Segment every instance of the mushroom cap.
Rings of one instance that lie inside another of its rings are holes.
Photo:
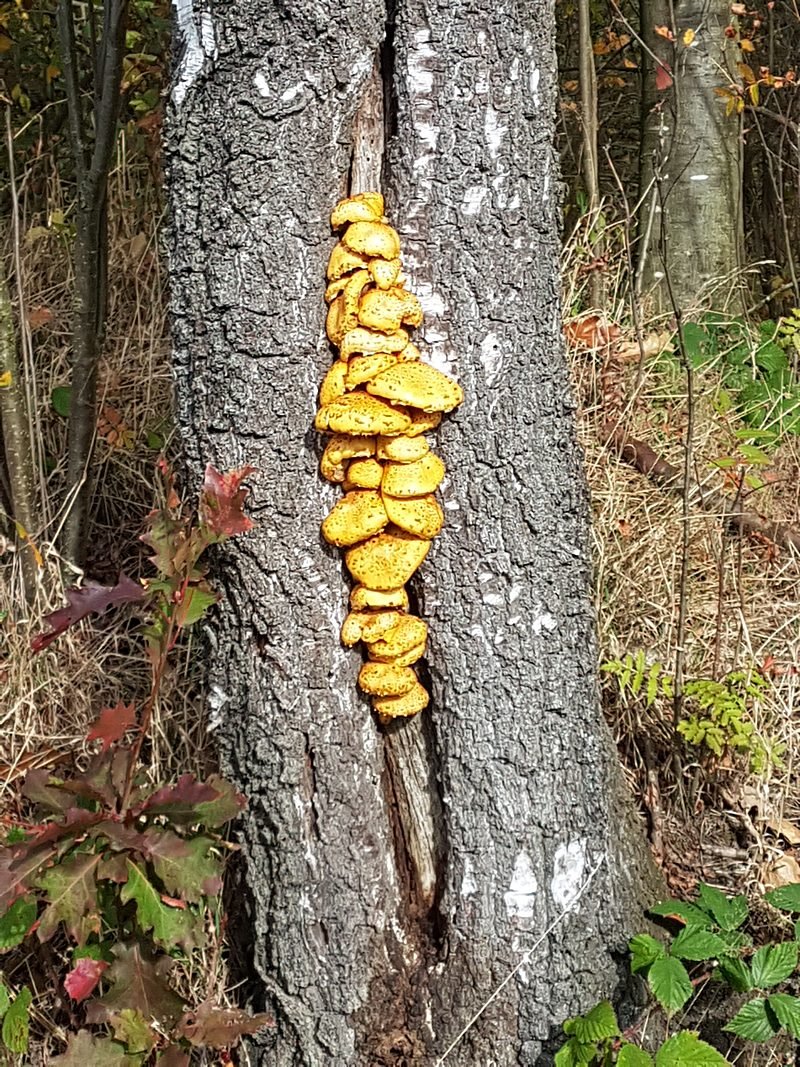
[[[364,293],[361,297],[358,314],[358,320],[365,327],[389,333],[397,330],[403,322],[418,327],[422,321],[422,308],[417,298],[399,287],[394,287],[388,290],[372,289]]]
[[[402,499],[384,495],[383,502],[389,521],[401,529],[416,536],[430,540],[437,536],[441,530],[444,522],[444,514],[439,504],[432,495]]]
[[[353,611],[369,609],[398,608],[406,612],[409,607],[409,599],[406,590],[402,588],[381,591],[370,589],[362,585],[358,585],[353,588],[350,597],[350,606]]]
[[[418,538],[401,530],[391,528],[348,550],[345,557],[346,566],[355,580],[371,589],[380,590],[396,589],[404,585],[424,560],[430,548],[430,541]]]
[[[350,487],[376,490],[380,487],[383,471],[382,465],[374,458],[363,458],[351,461],[346,469],[345,482],[346,490]]]
[[[320,406],[324,407],[346,393],[346,378],[348,365],[337,360],[327,372],[320,388],[319,401]]]
[[[429,413],[413,409],[410,411],[411,419],[411,425],[405,432],[405,436],[414,437],[434,429],[441,423],[443,413],[439,412]]]
[[[414,437],[405,434],[396,436],[382,436],[378,438],[376,453],[377,459],[404,463],[416,461],[429,452],[430,448],[428,441],[421,434]]]
[[[344,481],[346,474],[346,464],[349,459],[368,457],[374,455],[375,447],[375,438],[342,434],[335,434],[327,444],[320,462],[321,475],[329,481],[339,483]]]
[[[327,269],[327,277],[329,281],[334,281],[354,270],[367,268],[369,260],[346,246],[340,241],[332,250]]]
[[[357,221],[348,226],[342,237],[342,241],[349,249],[368,258],[377,257],[390,260],[397,258],[400,252],[400,243],[398,234],[392,227],[385,223],[374,221]]]
[[[453,379],[428,364],[417,361],[402,362],[382,373],[370,382],[367,388],[372,395],[380,396],[397,403],[406,404],[426,412],[450,411],[463,401],[463,390]]]
[[[340,278],[330,283],[325,290],[324,298],[326,303],[329,304],[342,292],[350,279],[350,275],[345,275]]]
[[[402,267],[401,260],[398,258],[388,260],[380,258],[374,258],[370,260],[368,269],[373,280],[378,288],[384,290],[389,289],[396,284],[398,278]]]
[[[412,716],[423,710],[429,704],[429,695],[427,691],[418,681],[411,689],[402,695],[394,696],[376,696],[372,698],[373,707],[380,717],[382,722],[388,722],[395,718]]]
[[[366,286],[371,284],[371,277],[367,269],[357,271],[350,276],[343,290],[343,303],[342,328],[344,333],[354,329],[359,325],[359,309],[362,293]]]
[[[384,370],[394,365],[397,361],[396,354],[382,352],[361,356],[355,356],[346,363],[339,361],[340,365],[346,368],[346,388],[351,389],[367,381]]]
[[[376,640],[384,634],[397,627],[404,617],[402,612],[394,610],[380,610],[376,611],[351,611],[345,619],[341,631],[341,639],[343,644],[349,647],[362,640]]]
[[[408,345],[408,333],[401,329],[389,335],[369,330],[363,327],[357,327],[346,333],[341,342],[340,360],[347,360],[355,354],[372,354],[382,352],[400,352]]]
[[[328,338],[334,345],[339,346],[345,334],[344,325],[344,306],[343,295],[340,294],[333,300],[328,309],[326,317],[326,334]]]
[[[423,641],[402,655],[394,656],[388,656],[377,654],[372,651],[370,653],[371,659],[376,662],[388,663],[397,666],[409,666],[415,663],[425,654],[426,642]]]
[[[373,490],[359,490],[349,492],[337,502],[322,524],[322,533],[326,540],[331,544],[341,547],[353,545],[368,538],[381,531],[388,524],[388,518],[380,493]]]
[[[368,435],[402,433],[410,426],[411,420],[407,413],[361,391],[357,391],[341,397],[319,410],[315,420],[315,427],[319,430],[329,430],[339,433],[354,435]]]
[[[425,496],[434,492],[443,479],[446,468],[442,460],[433,453],[429,452],[418,460],[408,463],[385,463],[381,488],[383,493],[387,495],[402,498]]]
[[[358,685],[366,693],[378,696],[398,696],[410,691],[418,681],[416,675],[411,667],[399,667],[395,665],[375,662],[369,662],[362,665],[358,678]]]
[[[395,657],[404,655],[417,646],[426,642],[428,631],[427,623],[413,615],[403,614],[399,622],[378,636],[366,635],[362,638],[367,645],[367,651],[370,659],[381,657]]]
[[[337,229],[346,224],[361,221],[380,221],[384,212],[384,199],[380,193],[372,192],[358,194],[340,201],[333,210],[331,216],[331,227]]]

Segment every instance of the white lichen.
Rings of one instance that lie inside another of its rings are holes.
[[[551,894],[555,903],[563,909],[569,908],[579,895],[586,865],[586,838],[578,838],[557,848],[554,858],[553,876],[551,882]]]
[[[504,895],[504,902],[509,920],[524,920],[532,918],[534,913],[534,900],[538,885],[530,857],[526,849],[521,849],[515,859],[509,888]]]

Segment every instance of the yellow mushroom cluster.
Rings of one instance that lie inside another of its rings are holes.
[[[412,667],[425,653],[428,626],[410,612],[406,583],[422,563],[443,523],[443,512],[434,495],[445,474],[444,462],[432,452],[424,435],[464,399],[459,384],[421,359],[420,351],[410,339],[409,330],[423,323],[419,300],[407,290],[401,268],[399,236],[385,219],[383,197],[378,193],[363,193],[341,201],[332,212],[331,224],[341,234],[328,263],[326,332],[339,355],[322,382],[315,428],[330,435],[321,460],[321,473],[327,480],[341,485],[344,493],[321,525],[328,543],[346,549],[345,563],[355,582],[341,636],[347,647],[363,642],[368,656],[359,673],[359,687],[370,696],[381,721],[419,713],[430,699]]]

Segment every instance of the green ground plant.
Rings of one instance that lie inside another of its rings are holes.
[[[664,942],[647,933],[635,936],[629,943],[631,974],[643,976],[652,997],[667,1016],[671,1030],[674,1017],[692,997],[701,998],[706,989],[723,984],[732,992],[749,997],[722,1029],[747,1043],[762,1044],[782,1034],[800,1040],[800,998],[793,993],[791,981],[797,972],[800,935],[800,919],[795,918],[792,938],[763,945],[755,949],[746,928],[750,913],[745,895],[729,896],[709,885],[700,884],[696,901],[665,900],[649,910],[654,920],[666,927],[667,937]],[[635,1041],[631,1033],[623,1034],[611,1003],[604,1000],[584,1015],[567,1020],[563,1027],[567,1040],[555,1057],[556,1067],[609,1067],[614,1064],[624,1067],[714,1067],[732,1062],[692,1031],[680,1029],[670,1035],[652,1054]],[[796,917],[800,912],[800,883],[767,892],[766,899],[771,905]]]

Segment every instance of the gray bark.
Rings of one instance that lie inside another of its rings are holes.
[[[515,0],[400,4],[390,17],[379,2],[225,2],[201,10],[182,0],[169,136],[172,306],[179,417],[191,470],[254,463],[252,535],[227,545],[219,560],[225,596],[208,665],[223,763],[251,799],[242,827],[252,911],[253,962],[279,1023],[259,1062],[270,1065],[433,1064],[506,979],[514,972],[446,1060],[447,1064],[536,1064],[564,1019],[614,990],[617,958],[655,887],[640,833],[624,797],[615,755],[598,707],[590,591],[587,502],[560,334],[555,203],[553,13]],[[321,542],[319,524],[337,496],[316,474],[321,444],[311,428],[319,383],[333,356],[324,338],[324,268],[331,248],[328,211],[347,190],[353,135],[364,99],[373,110],[372,67],[381,51],[389,101],[383,183],[390,218],[402,235],[406,268],[427,312],[420,343],[429,359],[460,377],[467,401],[435,436],[449,470],[442,494],[448,520],[413,588],[421,614],[432,627],[427,666],[434,701],[424,716],[382,731],[355,686],[359,658],[338,643],[349,588],[339,555]]]
[[[740,120],[737,114],[726,115],[725,102],[714,90],[739,81],[736,44],[723,33],[732,20],[728,0],[641,0],[642,36],[651,54],[644,52],[639,253],[637,288],[642,295],[651,297],[655,310],[673,312],[673,300],[681,312],[707,305],[722,310],[738,300],[743,237]],[[657,64],[654,55],[663,62],[673,78],[673,86],[659,91],[655,82]],[[655,32],[656,27],[667,27],[675,36],[674,44]],[[696,31],[690,48],[682,42],[687,29]]]

